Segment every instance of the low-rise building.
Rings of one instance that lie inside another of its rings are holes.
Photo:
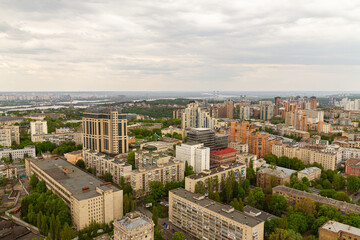
[[[220,167],[221,165],[226,164],[224,165],[229,165],[236,161],[236,159],[237,151],[231,148],[227,148],[222,150],[217,150],[210,152],[210,168]]]
[[[241,154],[237,154],[236,158],[236,162],[242,163],[246,165],[247,169],[250,165],[251,160],[252,161],[254,170],[256,171],[256,166],[254,164],[257,159],[257,156],[255,154],[247,153],[239,153]]]
[[[15,160],[22,159],[26,157],[35,157],[36,155],[36,150],[35,146],[31,145],[27,146],[26,145],[23,149],[19,149],[1,148],[0,151],[0,159],[3,157],[10,157],[11,154],[12,159]]]
[[[305,176],[309,181],[312,181],[321,177],[321,169],[316,167],[309,167],[311,168],[306,168],[298,172],[298,177],[301,181]]]
[[[295,189],[280,185],[273,188],[273,194],[275,193],[284,196],[289,203],[291,204],[295,204],[302,199],[308,198],[315,202],[334,207],[341,211],[343,214],[347,214],[352,213],[360,214],[360,206],[342,201],[337,200],[330,198],[325,197],[315,194]]]
[[[266,212],[250,206],[248,205],[247,204],[244,208],[244,213],[246,213],[252,216],[260,219],[264,221],[269,220],[276,218],[279,218],[276,216]]]
[[[247,143],[235,142],[229,142],[228,147],[234,149],[238,152],[238,154],[244,153],[248,153],[249,152],[249,148]]]
[[[177,227],[197,239],[206,239],[210,240],[225,239],[262,240],[264,239],[264,221],[260,219],[243,212],[239,211],[228,205],[224,205],[209,199],[205,198],[205,196],[200,194],[196,194],[181,188],[177,188],[169,192],[169,221]]]
[[[220,186],[221,180],[227,177],[229,172],[234,172],[235,180],[236,181],[240,184],[245,180],[246,176],[246,167],[244,164],[238,163],[233,163],[235,164],[227,165],[223,165],[220,167],[214,168],[210,170],[204,170],[203,172],[195,174],[185,177],[185,189],[192,192],[195,192],[195,187],[198,182],[203,182],[205,186],[205,191],[207,195],[208,193],[209,182],[212,178],[214,182],[214,186],[216,185]]]
[[[347,160],[344,165],[345,167],[345,173],[346,175],[350,175],[359,176],[360,174],[360,159],[358,158],[353,158],[348,160]]]
[[[151,150],[155,152],[163,152],[168,151],[173,149],[173,144],[171,143],[160,141],[156,141],[154,142],[148,142],[141,144],[140,149],[143,150]]]
[[[338,222],[329,220],[331,221],[328,221],[323,225],[319,228],[319,239],[322,240],[336,240],[340,239],[353,240],[360,239],[360,229],[355,227]]]
[[[269,186],[273,187],[279,185],[285,185],[286,182],[290,183],[290,179],[292,174],[296,172],[297,171],[281,167],[276,166],[272,166],[268,164],[264,164],[260,170],[256,172],[257,180],[257,186],[262,187],[260,188],[265,188]]]
[[[72,222],[78,230],[90,225],[94,221],[100,223],[109,223],[115,219],[123,216],[123,191],[109,184],[104,182],[93,176],[81,170],[63,159],[49,159],[34,158],[25,160],[26,174],[29,179],[34,174],[41,180],[45,182],[46,186],[61,198],[63,199],[70,209]]]
[[[78,160],[82,159],[82,150],[78,150],[76,151],[75,151],[64,154],[64,156],[68,162],[69,162],[74,165],[75,165]]]
[[[12,179],[17,178],[17,170],[16,166],[12,165],[10,165],[6,166],[6,165],[1,163],[0,166],[0,178],[2,178],[4,177],[8,179]]]
[[[82,144],[82,140],[83,140],[82,136],[82,132],[63,132],[61,133],[39,134],[32,135],[32,141],[35,142],[40,142],[49,141],[58,145],[59,145],[65,142],[73,141],[77,144]]]
[[[138,211],[134,211],[126,214],[126,215],[119,219],[115,219],[113,223],[114,227],[114,240],[128,240],[135,239],[150,240],[154,240],[154,225],[153,221],[144,214]]]
[[[9,125],[7,126],[14,125],[15,123],[19,123],[23,121],[24,119],[24,117],[14,117],[4,116],[0,116],[0,126],[5,125]]]

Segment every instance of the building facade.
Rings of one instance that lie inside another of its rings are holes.
[[[264,189],[265,188],[271,186],[269,187],[274,187],[280,185],[285,185],[285,183],[290,183],[291,174],[295,173],[297,171],[277,166],[271,166],[267,164],[264,164],[261,169],[256,172],[257,182],[257,186],[258,186]]]
[[[210,169],[210,148],[206,147],[204,147],[204,144],[191,143],[189,144],[176,145],[176,159],[185,162],[187,161],[189,165],[191,165],[196,173],[202,172],[202,171],[206,169]]]
[[[202,195],[193,193],[180,188],[169,191],[169,221],[173,224],[192,236],[197,239],[206,239],[210,240],[225,239],[264,240],[264,221],[247,214],[239,211],[228,205],[221,204],[206,198]]]
[[[17,160],[22,159],[26,157],[35,157],[36,155],[36,150],[35,146],[31,145],[28,146],[26,146],[22,149],[18,149],[2,148],[0,150],[0,159],[3,157],[10,157],[10,154],[13,160]]]
[[[221,167],[219,166],[225,165],[229,165],[235,162],[236,160],[237,151],[231,148],[225,148],[227,149],[218,150],[210,152],[210,168]]]
[[[360,159],[358,158],[353,158],[348,160],[347,160],[344,165],[345,165],[345,173],[346,175],[350,175],[359,176],[360,174]]]
[[[360,229],[355,227],[338,222],[334,221],[327,221],[326,223],[319,228],[319,239],[324,240],[336,240],[340,239],[345,240],[353,240],[360,239]]]
[[[301,181],[305,176],[309,181],[312,181],[321,177],[321,169],[317,167],[309,167],[311,168],[306,168],[298,172],[298,177]]]
[[[36,120],[38,121],[34,121],[30,122],[31,139],[33,143],[33,135],[38,135],[47,134],[48,132],[47,121],[43,120]]]
[[[65,142],[73,141],[77,144],[82,144],[83,137],[81,132],[65,132],[61,133],[56,133],[44,134],[32,135],[32,141],[35,142],[40,142],[49,141],[55,144],[59,145]]]
[[[272,145],[279,142],[279,140],[269,135],[269,133],[265,132],[255,132],[251,134],[250,133],[248,142],[249,148],[249,152],[256,155],[258,158],[262,158],[266,155],[271,153],[272,149]]]

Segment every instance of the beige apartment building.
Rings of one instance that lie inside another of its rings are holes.
[[[12,144],[14,142],[18,144],[20,144],[20,139],[19,126],[11,126],[5,125],[0,127],[0,145],[6,147],[10,147]]]
[[[100,152],[111,154],[119,154],[128,152],[129,148],[128,146],[128,142],[127,123],[126,114],[121,114],[117,111],[113,111],[109,109],[102,109],[95,112],[88,112],[84,113],[82,126],[83,128],[83,145],[84,149],[90,149],[95,151]]]
[[[93,168],[97,176],[104,176],[107,172],[111,174],[113,182],[119,184],[121,177],[124,177],[126,182],[130,182],[130,178],[132,170],[132,166],[130,164],[126,163],[127,155],[122,156],[122,159],[109,156],[108,155],[91,150],[87,150],[83,149],[83,159],[87,168]]]
[[[239,153],[237,154],[243,153],[247,153],[249,152],[249,148],[247,143],[235,142],[229,142],[228,147],[234,149]]]
[[[322,240],[339,240],[337,239],[346,240],[355,240],[360,239],[360,229],[355,227],[338,222],[334,221],[327,221],[326,223],[319,228],[319,239]]]
[[[301,181],[305,176],[309,181],[312,181],[321,177],[321,169],[316,167],[309,167],[311,168],[306,168],[298,172],[298,177]]]
[[[285,183],[290,183],[290,179],[292,174],[296,172],[297,171],[277,166],[272,166],[268,164],[264,164],[260,170],[256,172],[257,182],[257,186],[262,187],[260,188],[265,188],[269,186],[273,187],[279,185],[285,185]]]
[[[192,236],[197,239],[219,240],[217,239],[230,240],[240,239],[247,240],[264,240],[264,220],[259,219],[248,214],[234,209],[234,208],[228,205],[224,205],[209,199],[205,198],[205,196],[200,194],[196,194],[181,188],[177,188],[169,192],[169,221],[173,224]]]
[[[325,197],[312,193],[310,193],[303,191],[291,188],[284,186],[280,185],[282,186],[277,186],[273,188],[273,194],[278,194],[284,196],[289,203],[291,204],[295,204],[302,199],[308,198],[315,202],[321,203],[321,204],[330,206],[335,207],[339,210],[344,214],[354,213],[359,214],[360,214],[360,206],[342,201],[337,200],[330,198]]]
[[[32,141],[35,142],[40,142],[49,141],[58,145],[59,145],[65,142],[73,141],[77,144],[82,144],[82,132],[63,132],[59,133],[41,134],[32,135]]]
[[[146,240],[154,240],[154,225],[153,221],[144,214],[138,211],[134,211],[126,214],[126,215],[119,219],[115,219],[113,223],[114,227],[114,240],[133,240],[137,239]]]
[[[325,171],[326,170],[330,169],[335,171],[336,167],[337,159],[337,155],[336,153],[326,152],[323,151],[315,148],[303,148],[295,146],[290,146],[287,144],[274,144],[272,147],[272,154],[276,155],[278,157],[285,156],[291,158],[297,158],[304,162],[304,164],[310,164],[317,163],[322,165]]]
[[[26,159],[25,164],[27,177],[30,178],[34,173],[41,180],[45,182],[48,189],[52,190],[56,194],[63,199],[70,209],[72,221],[75,226],[79,230],[87,226],[93,221],[100,223],[109,223],[115,219],[121,217],[123,214],[123,192],[110,184],[106,183],[79,169],[63,159],[49,159],[33,158],[31,159]]]
[[[184,180],[185,163],[177,160],[173,158],[169,159],[163,158],[155,163],[144,165],[132,171],[130,179],[132,188],[135,196],[137,198],[145,196],[150,193],[150,183],[153,181],[161,181],[164,185],[169,182],[178,182]]]
[[[191,192],[195,192],[195,187],[198,182],[203,182],[205,186],[206,195],[207,193],[208,195],[208,185],[211,177],[212,178],[214,182],[214,186],[217,183],[219,187],[222,179],[227,177],[230,171],[234,172],[235,179],[240,185],[246,177],[246,167],[244,164],[240,163],[233,163],[235,164],[227,165],[223,165],[220,167],[214,168],[210,170],[205,170],[200,173],[195,174],[185,177],[185,188],[186,190]]]

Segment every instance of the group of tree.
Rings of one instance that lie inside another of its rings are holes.
[[[154,119],[156,120],[151,119],[135,120],[130,120],[129,123],[140,123],[138,122],[145,123],[161,123],[162,125],[161,129],[166,128],[168,128],[170,126],[176,126],[181,124],[181,119],[176,119],[172,118],[166,119],[162,119],[158,118],[160,119]]]
[[[188,176],[193,175],[195,173],[192,166],[188,164],[187,160],[185,163],[185,177]]]
[[[136,152],[132,151],[128,153],[127,159],[127,163],[131,165],[133,170],[136,169],[135,160],[135,153]]]
[[[282,119],[284,118],[274,116],[274,117],[271,118],[270,121],[272,124],[276,124],[285,123],[285,119]]]
[[[134,106],[130,107],[124,108],[122,112],[127,113],[134,113],[151,117],[152,118],[171,118],[173,114],[173,111],[177,109],[176,107],[161,106],[143,107]]]
[[[182,140],[183,139],[181,134],[177,133],[178,132],[173,132],[173,134],[168,133],[164,136],[177,139]]]
[[[48,118],[43,119],[47,121],[48,131],[50,133],[55,132],[57,128],[61,128],[65,127],[72,128],[77,128],[81,126],[81,122],[71,123],[73,122],[65,123],[64,123],[62,118],[50,118],[46,117]]]
[[[128,213],[129,212],[136,211],[137,206],[136,205],[136,201],[133,197],[131,193],[126,193],[125,195],[124,193],[124,197],[123,204],[124,214]]]
[[[91,240],[105,233],[112,233],[113,231],[113,226],[112,222],[108,224],[104,223],[101,224],[96,222],[91,222],[89,226],[87,226],[79,231],[78,234],[78,239],[81,240]],[[98,231],[101,230],[103,231]]]
[[[24,197],[21,203],[21,218],[25,221],[37,227],[43,235],[52,237],[50,239],[63,239],[68,240],[72,239],[75,235],[71,227],[71,223],[69,209],[63,200],[46,188],[45,182],[38,180],[35,174],[31,176],[30,184],[31,188],[34,192],[28,196]]]
[[[39,142],[33,142],[29,139],[24,139],[26,140],[21,141],[19,145],[15,144],[14,143],[11,147],[14,149],[21,149],[25,147],[25,146],[34,145],[36,149],[36,153],[39,155],[44,152],[49,152],[55,154],[62,155],[66,153],[82,149],[82,144],[77,144],[73,141],[65,142],[58,145],[49,141]]]
[[[285,156],[277,157],[276,155],[270,154],[268,154],[264,156],[264,160],[269,164],[291,169],[299,171],[304,169],[305,167],[304,163],[300,160],[297,158],[292,158],[292,159]]]

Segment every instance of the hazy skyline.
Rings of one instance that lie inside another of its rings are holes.
[[[0,0],[0,75],[1,91],[148,91],[159,90],[184,91],[188,90],[199,91],[280,91],[293,90],[322,91],[357,91],[360,87],[360,2],[355,0],[339,1],[263,1],[170,1],[111,1],[101,0],[97,1],[17,0]]]

